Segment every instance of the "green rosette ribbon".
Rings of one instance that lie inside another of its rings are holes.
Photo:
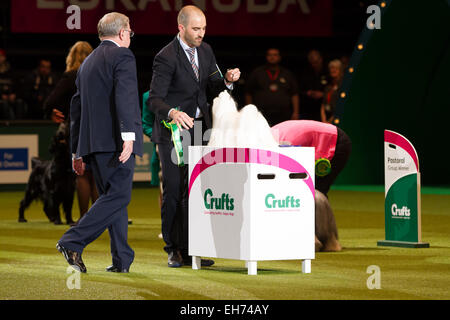
[[[315,174],[320,177],[323,177],[327,175],[331,172],[331,164],[329,160],[325,158],[319,158],[321,159],[317,159],[315,163]]]
[[[177,157],[178,166],[180,167],[184,166],[183,149],[182,143],[181,140],[180,130],[178,126],[174,123],[163,120],[162,122],[165,127],[171,131],[171,135],[172,141],[173,142]]]

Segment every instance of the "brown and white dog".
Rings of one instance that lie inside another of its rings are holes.
[[[213,122],[213,126],[208,146],[219,147],[233,147],[274,148],[278,147],[278,143],[273,136],[267,121],[255,105],[248,105],[238,111],[234,100],[227,91],[223,91],[219,96],[214,99],[212,108]],[[334,215],[327,197],[316,189],[315,196],[315,251],[340,251],[342,248],[338,240],[338,233]]]

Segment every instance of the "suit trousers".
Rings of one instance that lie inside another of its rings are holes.
[[[132,184],[135,162],[135,158],[134,154],[130,157],[126,163],[122,163],[118,160],[120,153],[117,152],[113,153],[95,153],[88,156],[86,161],[90,166],[92,170],[98,191],[99,197],[88,211],[79,221],[77,225],[69,229],[62,237],[59,242],[63,246],[70,250],[81,253],[86,246],[97,238],[107,229],[109,230],[112,260],[112,264],[120,269],[129,268],[134,259],[134,252],[128,244],[128,216],[127,207],[131,199]]]
[[[164,250],[168,253],[175,251],[187,251],[188,236],[187,232],[188,204],[188,200],[185,194],[186,190],[188,170],[187,164],[180,167],[173,161],[172,156],[173,144],[158,144],[158,149],[161,163],[162,173],[162,183],[163,187],[161,213],[162,233],[165,244]]]
[[[179,167],[176,161],[176,157],[173,150],[173,143],[158,143],[158,150],[161,163],[163,192],[162,193],[161,218],[163,239],[166,244],[164,249],[167,253],[179,251],[183,257],[188,257],[188,176],[189,172],[188,167],[188,145],[184,140],[183,149],[185,166]],[[206,125],[204,121],[199,121],[195,120],[194,125],[195,130],[201,128],[201,131],[189,130],[190,138],[189,145],[204,145],[207,143],[201,139],[206,129]]]

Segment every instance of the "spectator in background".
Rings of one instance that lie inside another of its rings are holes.
[[[143,94],[142,124],[143,131],[146,136],[150,139],[152,134],[155,116],[154,113],[149,110],[147,103],[149,96],[149,90]],[[161,169],[157,149],[156,143],[152,142],[153,146],[153,149],[151,161],[151,186],[160,186],[162,191],[162,187],[160,184],[160,180],[159,178]],[[162,201],[162,194],[160,194],[160,206]]]
[[[70,114],[70,106],[71,100],[77,89],[75,83],[78,70],[84,60],[93,50],[90,44],[84,41],[77,41],[70,49],[66,59],[66,70],[57,84],[44,103],[44,108],[47,116],[51,118],[53,122],[58,123],[66,121],[70,127],[70,122],[68,118]],[[76,185],[78,201],[80,212],[80,218],[88,211],[90,199],[94,203],[98,197],[98,193],[95,184],[93,175],[88,164],[83,175],[77,175],[76,180]]]
[[[26,113],[26,105],[22,99],[18,98],[16,92],[17,86],[16,79],[10,64],[7,60],[6,51],[0,48],[0,120],[11,120],[24,118]]]
[[[44,119],[44,103],[54,88],[57,82],[57,78],[51,69],[51,61],[47,59],[41,59],[38,68],[26,77],[23,88],[23,96],[28,105],[28,118],[37,120]]]
[[[48,96],[44,103],[44,110],[47,118],[51,119],[57,123],[63,122],[68,116],[70,112],[69,109],[72,96],[76,93],[76,88],[75,81],[78,69],[84,60],[93,50],[89,42],[77,41],[70,49],[66,59],[66,69],[61,78]]]
[[[349,56],[345,54],[341,56],[339,60],[342,62],[342,69],[343,71],[347,69],[349,67],[350,61],[350,56]]]
[[[292,72],[280,65],[281,59],[280,51],[275,48],[269,48],[266,53],[266,64],[255,69],[251,74],[247,82],[246,93],[246,104],[254,104],[260,110],[267,120],[270,126],[277,124],[286,120],[294,120],[299,118],[299,105],[298,84]]]
[[[330,61],[329,66],[330,83],[325,88],[323,101],[321,107],[321,121],[328,123],[333,123],[335,116],[335,112],[338,96],[339,89],[341,85],[343,76],[343,65],[341,61],[337,59]]]
[[[159,186],[160,190],[159,197],[159,204],[160,210],[162,205],[162,195],[163,191],[162,176],[161,166],[158,153],[158,148],[156,143],[152,142],[153,148],[151,161],[150,162],[151,180],[150,182],[151,186]],[[151,139],[155,117],[154,113],[150,111],[147,104],[149,96],[149,91],[146,91],[143,95],[142,123],[143,131],[146,136]],[[162,239],[162,232],[157,236]]]
[[[312,50],[307,53],[308,66],[301,75],[300,80],[300,99],[302,103],[302,108],[300,114],[300,119],[307,119],[319,121],[321,120],[320,111],[325,86],[328,85],[327,72],[323,65],[323,58],[321,53],[317,50]]]

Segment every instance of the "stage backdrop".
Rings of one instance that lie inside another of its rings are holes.
[[[26,33],[97,33],[96,25],[99,19],[107,12],[115,11],[123,13],[130,17],[132,29],[138,34],[173,34],[177,32],[176,16],[183,5],[194,4],[203,9],[207,17],[207,31],[209,35],[276,36],[331,36],[332,30],[332,0],[318,0],[314,1],[300,0],[199,0],[195,1],[171,0],[15,0],[11,2],[11,32]],[[80,28],[70,30],[66,23],[74,12],[66,9],[71,5],[78,5],[80,9]]]
[[[447,0],[429,1],[412,0],[407,2],[399,1],[392,1],[381,19],[381,29],[374,32],[362,53],[360,62],[353,72],[351,85],[345,99],[342,128],[352,140],[352,152],[349,162],[336,181],[340,184],[367,185],[383,185],[384,169],[384,130],[388,129],[404,135],[414,146],[419,156],[422,186],[450,186],[450,167],[448,163],[450,156],[448,141],[450,136],[449,123],[450,116],[449,87],[450,53],[450,4]]]

